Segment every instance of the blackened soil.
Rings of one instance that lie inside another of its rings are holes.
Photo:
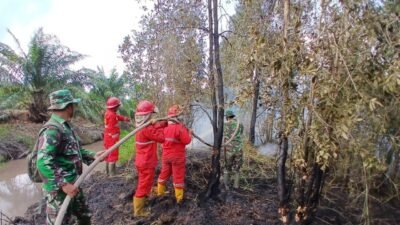
[[[185,196],[184,202],[180,205],[176,204],[173,189],[171,184],[168,185],[168,193],[162,197],[157,197],[153,193],[149,198],[147,202],[147,208],[151,213],[149,217],[145,218],[134,218],[132,212],[132,198],[137,180],[132,164],[119,168],[119,175],[113,177],[109,177],[99,172],[96,173],[86,180],[82,187],[87,199],[92,214],[92,224],[98,225],[121,224],[200,224],[208,225],[217,224],[225,225],[246,224],[280,224],[277,215],[277,204],[276,193],[273,185],[267,183],[267,181],[255,180],[251,183],[247,182],[242,189],[227,191],[222,190],[217,198],[205,201],[201,200],[201,193],[205,190],[207,181],[206,177],[210,169],[205,165],[209,165],[209,160],[206,154],[192,154],[187,161],[187,170]],[[39,216],[35,211],[36,205],[29,208],[26,214],[25,218],[17,218],[14,220],[15,224],[44,224],[45,215],[44,208]]]

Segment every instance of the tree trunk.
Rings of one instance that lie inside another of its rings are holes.
[[[208,11],[210,17],[210,11],[212,7],[212,20],[209,17],[209,22],[212,21],[213,22],[213,39],[214,57],[216,68],[216,72],[214,89],[216,94],[216,106],[215,104],[217,114],[214,118],[213,122],[216,128],[214,131],[214,149],[212,157],[212,171],[210,176],[208,180],[208,185],[207,190],[205,196],[206,199],[212,197],[212,198],[217,197],[220,191],[219,186],[220,174],[221,170],[220,165],[220,158],[221,148],[223,136],[224,114],[224,103],[223,84],[222,69],[220,61],[219,51],[219,43],[218,20],[218,4],[217,0],[212,0],[212,6],[211,5],[211,0],[208,0]],[[215,113],[215,107],[213,110]],[[212,45],[209,46],[212,48]]]
[[[288,205],[289,201],[288,191],[286,179],[286,164],[288,149],[288,140],[285,134],[281,133],[283,134],[280,135],[279,146],[278,166],[277,173],[278,196],[279,198],[279,207],[278,211],[281,217],[282,222],[285,224],[289,223],[288,222],[288,215],[289,209]]]
[[[260,89],[260,81],[258,78],[258,73],[256,65],[254,68],[254,82],[255,80],[254,87],[254,92],[253,99],[252,114],[250,123],[249,142],[254,145],[255,143],[255,128],[257,116],[258,101]]]
[[[308,225],[312,223],[315,217],[316,211],[317,211],[317,207],[319,203],[320,195],[324,183],[324,179],[325,171],[321,170],[320,165],[317,164],[319,163],[314,163],[310,180],[307,189],[305,196],[305,204],[303,208],[297,209],[301,211],[301,217],[297,218],[296,219],[298,223],[304,225]]]
[[[220,60],[220,47],[219,43],[218,12],[218,0],[213,0],[213,10],[214,32],[214,57],[216,69],[216,77],[215,82],[217,97],[217,105],[218,109],[217,122],[217,134],[216,141],[214,144],[215,148],[220,150],[222,143],[223,136],[224,120],[224,98],[223,81],[222,68]]]
[[[33,101],[29,106],[29,119],[34,122],[39,123],[41,123],[48,120],[47,107],[47,98],[46,93],[41,88],[40,90],[36,90],[31,93],[33,100]]]
[[[212,0],[208,0],[208,17],[209,27],[208,25],[209,33],[209,74],[211,93],[212,112],[213,118],[212,125],[213,129],[214,143],[216,143],[217,123],[216,124],[217,116],[217,108],[216,91],[215,87],[214,66],[214,46],[213,25],[213,19],[212,4]]]
[[[307,171],[307,167],[309,163],[313,160],[314,154],[312,154],[311,149],[310,142],[310,138],[308,134],[312,123],[313,115],[312,111],[314,99],[313,90],[314,92],[314,84],[315,80],[314,78],[310,85],[310,90],[308,107],[303,110],[303,118],[306,118],[306,121],[304,125],[303,138],[303,146],[304,158],[305,166],[300,168],[298,172],[299,181],[297,195],[297,201],[298,205],[296,213],[296,218],[295,216],[297,222],[303,222],[305,218],[307,218],[306,212],[305,212],[308,206],[308,200],[305,195],[306,189],[306,182],[309,177]]]
[[[289,82],[288,80],[289,76],[289,71],[287,74],[283,73],[283,81],[281,86],[283,93],[283,98],[281,110],[280,138],[279,143],[280,148],[277,169],[277,179],[278,187],[279,207],[278,212],[280,215],[281,219],[284,224],[289,224],[289,215],[288,217],[289,209],[289,194],[288,187],[286,179],[286,163],[288,152],[288,140],[286,132],[286,120],[287,106],[289,103]],[[287,47],[288,35],[287,35],[289,19],[289,7],[290,3],[289,0],[284,0],[284,19],[283,34],[284,52],[287,53]]]
[[[389,170],[388,168],[387,176],[386,180],[390,179],[392,181],[390,182],[397,180],[398,174],[399,174],[400,160],[400,153],[396,146],[398,145],[396,144],[393,145],[395,149],[394,148],[392,159],[389,165],[388,166]]]

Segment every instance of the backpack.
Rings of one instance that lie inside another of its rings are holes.
[[[52,121],[48,121],[43,125],[41,131],[40,129],[39,134],[35,144],[31,152],[28,154],[27,159],[27,164],[28,175],[32,182],[40,183],[44,181],[43,180],[37,167],[37,159],[38,147],[40,137],[44,131],[50,127],[55,127],[61,134],[62,136],[64,130],[62,125],[60,123]]]

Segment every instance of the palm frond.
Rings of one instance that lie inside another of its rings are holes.
[[[28,91],[21,85],[9,85],[5,86],[0,86],[0,110],[9,109],[22,109],[26,107],[28,107],[27,106],[31,100],[31,98]]]

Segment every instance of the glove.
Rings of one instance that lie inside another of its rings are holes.
[[[100,157],[105,151],[105,150],[101,151],[100,151],[95,154],[94,158],[96,159]],[[101,161],[101,162],[104,161],[104,157]]]
[[[168,122],[166,121],[159,121],[151,124],[154,124],[154,127],[158,129],[159,128],[164,128],[168,126]]]
[[[76,195],[79,191],[79,189],[74,185],[70,183],[65,183],[61,188],[63,192],[72,198],[76,196]]]

